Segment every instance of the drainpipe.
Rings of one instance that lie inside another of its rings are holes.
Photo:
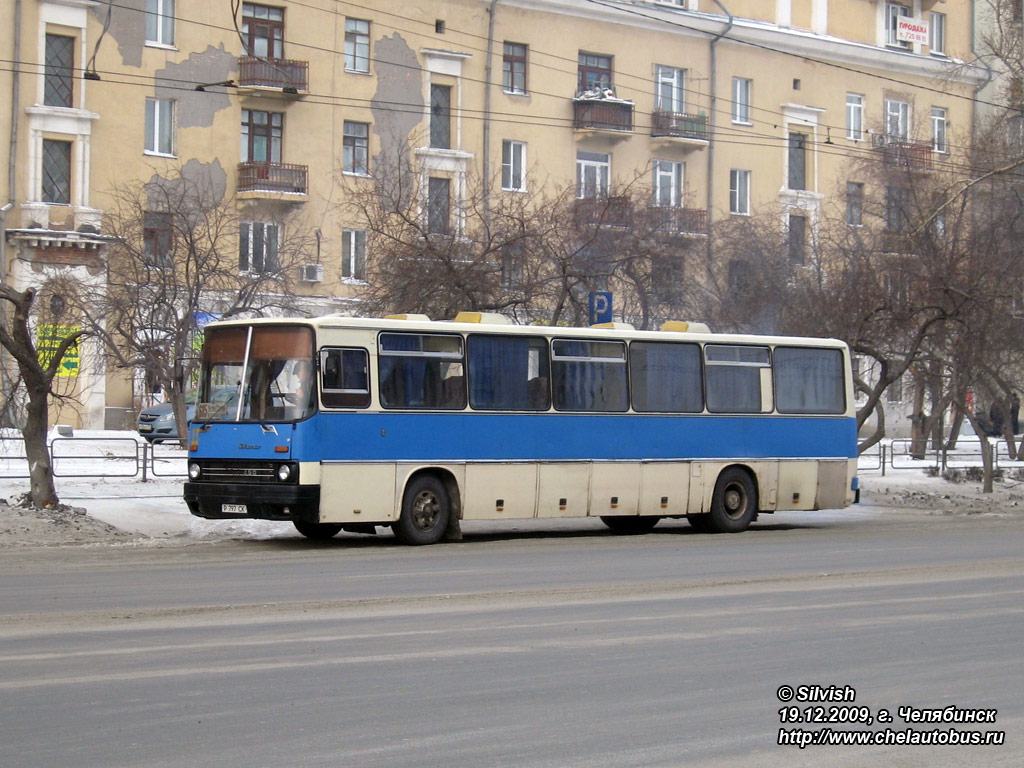
[[[491,87],[495,18],[497,6],[500,0],[491,0],[488,12],[489,17],[488,24],[487,46],[485,68],[485,78],[482,164],[483,203],[484,227],[489,229],[490,217],[490,144],[491,112]]]
[[[716,140],[715,130],[717,122],[716,95],[717,82],[716,67],[716,46],[719,41],[728,34],[734,24],[734,18],[730,11],[718,0],[712,0],[728,18],[728,22],[723,30],[710,41],[710,88],[708,164],[707,181],[707,217],[708,227],[707,252],[708,268],[712,264],[713,247],[712,226],[713,222],[714,180],[715,173],[714,162],[714,155]]]

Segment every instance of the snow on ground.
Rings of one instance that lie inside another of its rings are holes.
[[[61,510],[36,511],[18,504],[29,488],[22,442],[17,434],[0,435],[0,547],[74,545],[164,546],[231,539],[264,539],[298,535],[290,523],[247,520],[208,521],[191,516],[182,498],[186,452],[176,446],[162,444],[154,447],[155,467],[147,463],[146,480],[141,479],[142,441],[133,431],[76,431],[73,437],[62,437],[55,428],[50,437]],[[1024,463],[1001,462],[1008,478],[996,483],[994,494],[982,494],[980,481],[952,482],[925,473],[923,466],[935,464],[934,454],[926,461],[914,461],[905,455],[906,446],[890,444],[898,455],[883,477],[875,455],[861,458],[862,504],[845,510],[781,513],[768,521],[818,522],[859,519],[899,511],[922,514],[1001,515],[1024,513],[1024,481],[1010,478],[1018,467],[1024,473]],[[963,440],[956,465],[978,463],[977,441]],[[571,520],[563,524],[575,527],[591,525],[604,528],[597,520]],[[529,522],[472,523],[476,526],[530,526]],[[561,527],[561,521],[544,521],[546,526]]]

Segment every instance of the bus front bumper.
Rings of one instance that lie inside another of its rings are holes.
[[[196,516],[208,519],[255,519],[318,522],[319,514],[320,488],[316,486],[262,484],[218,484],[199,482],[185,482],[184,487],[184,498],[191,513]]]

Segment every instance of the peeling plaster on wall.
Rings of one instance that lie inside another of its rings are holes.
[[[423,121],[422,113],[414,108],[424,108],[422,71],[416,54],[399,35],[395,33],[376,42],[374,49],[374,65],[377,78],[377,90],[371,102],[374,132],[381,138],[381,153],[375,160],[381,162],[403,155],[401,148],[407,144],[410,135]],[[394,103],[409,105],[410,109],[394,110]]]
[[[192,53],[184,62],[170,65],[155,72],[156,96],[176,100],[177,124],[179,128],[212,127],[215,113],[231,106],[230,95],[222,88],[212,88],[202,92],[193,90],[195,85],[228,80],[237,69],[237,60],[235,56],[225,51],[223,45],[217,49],[209,45],[205,51]]]
[[[160,211],[167,209],[166,199],[191,198],[188,205],[194,210],[208,210],[222,202],[225,198],[227,191],[227,174],[218,159],[210,163],[205,163],[193,158],[183,166],[179,175],[167,179],[155,173],[145,185],[147,196],[147,205],[149,210]]]
[[[145,44],[145,18],[146,0],[117,0],[113,5],[111,11],[111,22],[107,34],[116,41],[123,65],[127,66],[140,67],[142,62],[142,55]],[[99,4],[91,7],[91,12],[101,25],[105,22],[108,8],[106,4]]]

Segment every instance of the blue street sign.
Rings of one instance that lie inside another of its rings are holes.
[[[609,291],[590,292],[588,305],[589,313],[589,321],[591,325],[613,322],[612,304],[613,294]]]

